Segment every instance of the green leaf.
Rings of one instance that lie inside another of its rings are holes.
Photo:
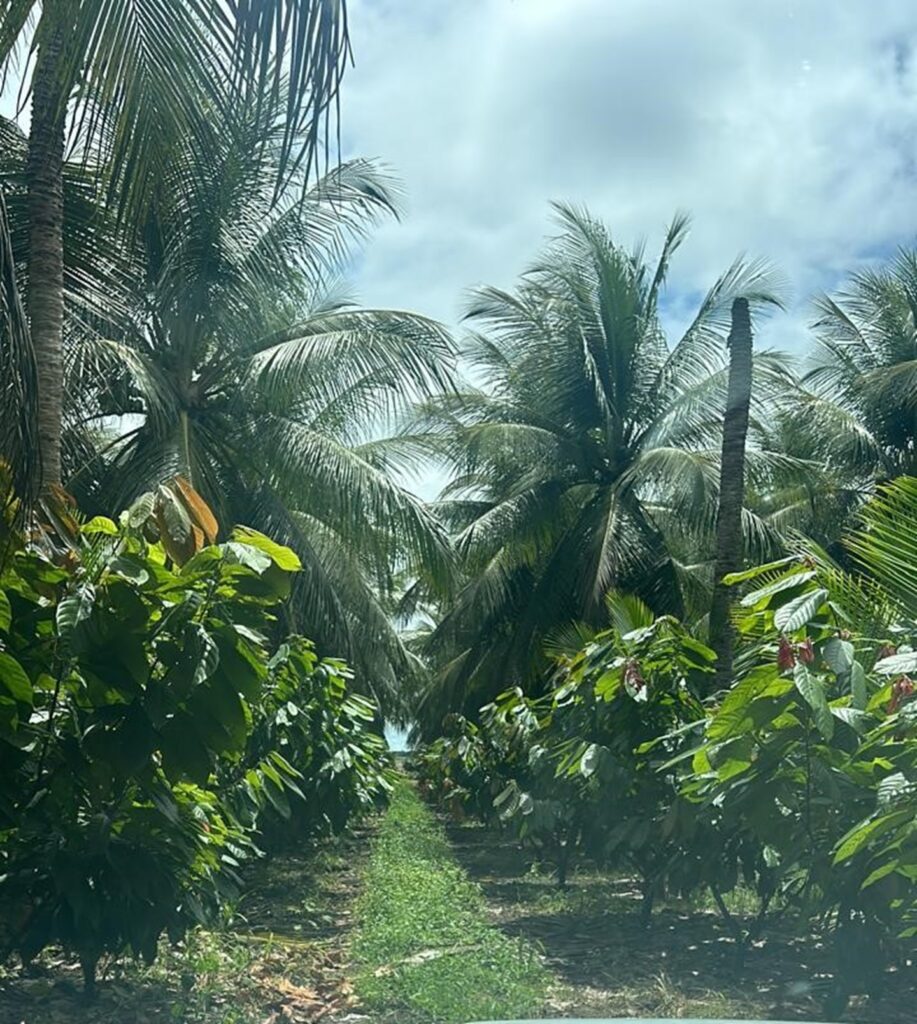
[[[287,572],[296,572],[302,569],[301,561],[294,551],[278,543],[261,533],[248,527],[238,526],[232,531],[232,539],[241,543],[257,549],[267,554],[279,568]]]
[[[822,587],[793,599],[782,606],[775,612],[774,619],[775,627],[782,632],[793,632],[806,625],[816,613],[828,596],[828,592]]]
[[[787,575],[757,590],[751,592],[743,597],[740,604],[745,607],[752,607],[776,594],[800,585],[814,578],[817,574],[812,569]]]
[[[857,732],[862,734],[868,731],[869,721],[869,717],[865,711],[851,707],[841,706],[830,708],[832,715],[837,719],[845,723]]]
[[[763,565],[757,566],[738,572],[728,574],[723,577],[723,582],[727,585],[733,585],[753,579],[774,571],[785,566],[798,561],[798,557],[794,555],[777,560]]]
[[[866,710],[868,701],[868,694],[865,670],[859,662],[854,661],[851,667],[850,674],[850,687],[852,703],[853,707],[859,710]]]
[[[797,663],[794,669],[794,683],[797,689],[812,710],[815,722],[819,731],[826,740],[830,740],[834,731],[834,719],[828,706],[824,690],[820,681],[811,675],[803,663]]]
[[[197,661],[193,676],[193,685],[198,686],[213,675],[219,665],[220,657],[219,649],[213,638],[205,628],[197,623],[193,623],[188,626],[190,646],[197,658]]]
[[[833,636],[822,647],[822,657],[832,671],[837,675],[842,675],[851,670],[854,662],[854,647],[850,642]]]
[[[113,536],[118,536],[118,529],[116,524],[109,518],[102,516],[96,516],[83,525],[81,530],[82,534],[91,535],[101,534]]]
[[[886,833],[900,824],[911,819],[912,815],[909,810],[900,810],[856,824],[841,840],[836,849],[834,860],[835,864],[848,860],[871,841]]]
[[[895,872],[898,867],[900,862],[896,858],[892,860],[872,871],[862,884],[860,889],[865,889]]]
[[[33,701],[33,691],[31,683],[27,674],[18,661],[11,655],[5,652],[0,652],[0,683],[9,695],[19,702],[31,705]]]
[[[127,513],[127,520],[130,527],[135,529],[142,526],[152,517],[155,507],[156,495],[152,492],[145,492],[133,503]]]
[[[56,621],[58,636],[65,644],[69,641],[75,627],[90,616],[95,602],[96,595],[94,587],[90,583],[85,583],[74,593],[62,599],[58,605],[56,613]]]
[[[10,603],[5,591],[0,590],[0,632],[8,632],[12,623],[12,611]]]
[[[226,562],[232,565],[242,565],[260,575],[266,572],[273,564],[270,557],[253,546],[231,541],[221,545],[220,549]]]
[[[579,767],[580,772],[583,776],[588,778],[595,772],[599,759],[601,751],[599,747],[595,744],[590,744],[581,757]]]
[[[917,671],[917,651],[896,654],[878,661],[874,667],[874,671],[881,675],[898,675]]]

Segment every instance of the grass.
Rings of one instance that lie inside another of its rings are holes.
[[[537,1012],[544,1004],[550,978],[529,942],[508,937],[489,923],[483,893],[456,863],[443,829],[406,782],[397,789],[373,846],[364,878],[364,890],[357,906],[357,929],[352,951],[358,967],[354,989],[365,1006],[393,1020],[453,1024],[482,1019],[523,1017]]]

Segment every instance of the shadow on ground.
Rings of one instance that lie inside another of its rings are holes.
[[[254,867],[232,922],[217,931],[196,930],[176,949],[163,942],[157,962],[151,967],[129,962],[102,964],[98,998],[88,1005],[80,992],[78,965],[60,950],[50,950],[26,969],[14,966],[0,969],[0,1024],[205,1024],[304,1024],[348,1014],[352,1002],[346,975],[345,940],[351,924],[352,905],[357,892],[359,872],[367,850],[366,831],[325,844],[317,853],[279,855]]]
[[[774,924],[740,963],[736,944],[714,911],[675,900],[658,908],[648,929],[640,922],[638,889],[629,878],[611,879],[584,868],[575,873],[566,891],[561,891],[546,871],[540,871],[531,854],[499,833],[471,824],[450,827],[450,836],[460,862],[486,893],[494,922],[508,934],[535,942],[561,983],[552,1008],[561,1016],[608,1016],[723,1017],[808,1021],[824,1019],[820,1001],[831,984],[830,957],[814,937],[796,935],[788,922]],[[888,974],[880,1001],[857,996],[841,1020],[865,1024],[913,1024],[915,972],[910,964]]]

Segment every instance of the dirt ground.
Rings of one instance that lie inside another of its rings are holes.
[[[585,869],[574,872],[566,892],[517,843],[480,826],[462,825],[448,830],[459,860],[486,893],[493,922],[510,936],[520,936],[536,944],[557,981],[547,1013],[561,1017],[633,1016],[751,1018],[798,1021],[824,1020],[820,996],[830,983],[830,960],[814,939],[798,936],[788,925],[772,927],[739,964],[734,941],[711,908],[668,902],[658,908],[648,929],[641,924],[637,889],[629,879],[610,879]],[[155,966],[111,965],[102,975],[98,1000],[87,1006],[79,990],[79,968],[59,952],[47,954],[29,970],[0,968],[0,1024],[312,1024],[375,1024],[355,1002],[350,989],[347,946],[370,830],[365,829],[307,856],[280,856],[258,868],[229,928],[216,932],[197,932],[178,951],[165,948]],[[864,1024],[914,1024],[917,980],[913,966],[889,972],[881,1002],[858,996],[841,1020]]]
[[[219,931],[194,933],[176,950],[164,944],[158,961],[150,968],[131,963],[102,966],[97,999],[88,1005],[80,991],[78,965],[59,951],[48,951],[27,970],[0,967],[0,1024],[301,1024],[339,1019],[350,1015],[352,999],[347,978],[346,939],[351,923],[351,907],[359,885],[359,871],[368,846],[366,829],[324,846],[317,854],[279,856],[257,867],[228,927]]]
[[[552,1009],[560,1016],[632,1016],[752,1018],[792,1021],[825,1020],[820,999],[831,982],[829,958],[815,939],[796,936],[790,927],[776,925],[748,952],[742,965],[738,961],[735,943],[713,909],[671,902],[656,909],[650,928],[641,925],[637,887],[629,879],[609,879],[585,869],[575,873],[564,893],[558,889],[555,881],[516,843],[477,825],[452,826],[450,836],[463,866],[485,890],[494,921],[506,932],[536,942],[560,983]],[[917,971],[908,966],[889,972],[881,1001],[856,996],[841,1020],[865,1024],[914,1024]]]

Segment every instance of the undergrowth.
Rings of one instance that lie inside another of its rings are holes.
[[[484,1019],[521,1017],[536,1011],[544,1004],[549,978],[531,945],[508,937],[488,923],[483,893],[456,863],[442,827],[406,782],[397,788],[373,846],[357,911],[358,927],[352,950],[359,967],[355,981],[357,994],[367,1007],[403,1020],[452,1024]]]

